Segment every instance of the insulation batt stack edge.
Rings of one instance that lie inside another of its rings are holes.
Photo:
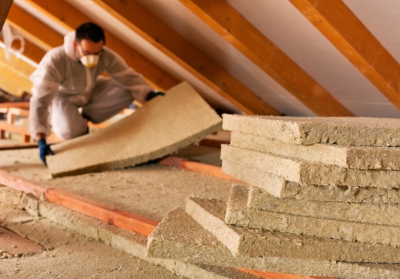
[[[199,263],[295,274],[305,276],[327,276],[341,278],[400,278],[400,190],[400,121],[393,119],[322,117],[282,117],[223,115],[223,129],[231,131],[231,145],[223,145],[221,151],[222,171],[246,183],[233,185],[228,202],[191,197],[187,201],[185,210],[178,209],[170,213],[150,235],[148,243],[148,254],[154,257],[169,258]]]

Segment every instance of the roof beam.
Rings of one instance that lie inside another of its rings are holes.
[[[49,50],[55,47],[63,45],[63,36],[62,36],[52,29],[14,4],[11,8],[9,14],[7,18],[7,22],[13,27],[23,34],[23,36],[27,38],[38,46],[45,50]]]
[[[6,63],[10,67],[21,74],[22,75],[27,78],[31,75],[36,68],[23,60],[18,58],[16,55],[10,53],[11,57],[10,61],[6,60],[5,55],[5,50],[2,48],[0,48],[0,60],[2,63]]]
[[[29,77],[35,69],[33,66],[21,59],[18,59],[17,55],[12,54],[10,63],[5,57],[5,50],[2,48],[0,48],[0,86],[2,89],[15,96],[20,97],[24,94],[24,92],[31,93],[32,84]]]
[[[4,0],[0,1],[0,30],[1,30],[4,23],[6,19],[9,12],[11,6],[13,2],[13,0]]]
[[[400,110],[400,66],[392,56],[363,24],[341,0],[289,0],[324,36],[368,79]]]
[[[240,51],[266,73],[311,110],[319,116],[354,116],[351,112],[340,103],[327,91],[293,61],[240,14],[225,0],[178,0],[188,8],[209,26]]]
[[[105,33],[107,40],[107,46],[122,56],[128,65],[145,76],[146,78],[153,86],[163,90],[166,90],[178,84],[179,81],[150,61],[117,37],[107,30],[107,26],[102,26],[104,22],[95,22],[104,28]],[[92,20],[68,3],[64,1],[42,0],[27,0],[26,2],[32,6],[45,14],[54,20],[59,24],[70,30],[73,30],[81,24]]]
[[[10,65],[6,62],[0,59],[0,86],[2,89],[15,96],[20,97],[26,92],[31,93],[32,84],[29,80],[28,76],[15,69]]]
[[[46,53],[44,50],[25,38],[24,43],[24,51],[22,55],[36,63],[39,63],[45,54]],[[20,47],[20,42],[18,41],[14,41],[12,45],[13,50],[18,50]],[[4,43],[1,39],[0,41]]]
[[[264,101],[238,80],[205,54],[198,49],[172,28],[135,1],[94,0],[94,2],[105,9],[135,32],[177,63],[211,88],[242,111],[248,114],[273,115],[279,115],[279,112]]]

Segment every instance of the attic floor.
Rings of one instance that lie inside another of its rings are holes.
[[[31,180],[39,182],[47,186],[61,189],[102,203],[115,208],[128,211],[147,218],[159,221],[170,211],[179,206],[183,207],[187,197],[193,194],[201,197],[227,200],[230,189],[234,182],[214,177],[156,164],[148,164],[128,169],[51,179],[46,169],[38,158],[38,149],[28,149],[0,151],[0,169]],[[152,265],[99,242],[91,241],[76,233],[53,223],[45,219],[38,219],[30,216],[25,212],[8,204],[5,200],[0,200],[0,212],[4,212],[0,217],[0,225],[37,242],[44,247],[45,251],[29,256],[18,258],[0,260],[0,277],[15,278],[175,278],[171,273],[164,269]],[[188,158],[209,163],[219,164],[219,151],[205,148],[205,152],[196,151],[196,147],[192,147],[188,150],[183,150],[179,155],[185,154]],[[17,220],[27,220],[22,223]]]

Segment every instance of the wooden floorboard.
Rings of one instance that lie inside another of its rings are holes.
[[[20,236],[6,229],[0,227],[0,257],[11,257],[20,256],[24,254],[29,253],[36,252],[42,250],[42,247],[33,241]]]

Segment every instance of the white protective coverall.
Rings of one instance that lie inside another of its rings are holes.
[[[87,68],[79,61],[79,57],[73,46],[75,38],[74,30],[64,37],[64,45],[48,51],[31,77],[33,84],[32,91],[33,95],[30,100],[30,128],[31,136],[35,138],[38,133],[42,133],[48,136],[52,131],[61,139],[70,139],[85,134],[87,130],[87,118],[94,123],[100,123],[111,117],[130,105],[135,99],[143,104],[148,93],[154,90],[144,79],[141,75],[134,72],[119,55],[106,47],[100,57],[97,65],[91,68]],[[107,78],[100,76],[104,71],[112,78]],[[82,108],[82,114],[86,115],[86,119],[79,113],[78,108]]]

